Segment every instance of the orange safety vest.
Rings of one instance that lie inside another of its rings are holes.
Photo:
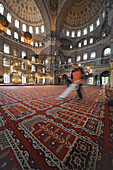
[[[83,82],[83,77],[82,76],[84,73],[82,68],[78,67],[77,68],[73,70],[71,74],[71,78],[73,79],[74,84],[83,84],[84,80]]]

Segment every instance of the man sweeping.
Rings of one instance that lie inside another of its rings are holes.
[[[71,78],[73,82],[74,83],[70,84],[70,86],[57,98],[60,100],[64,100],[75,88],[77,91],[77,93],[79,97],[78,100],[82,100],[83,96],[82,98],[81,87],[83,83],[83,78],[84,72],[82,68],[77,65],[77,63],[73,63],[72,66],[73,69],[71,74]]]

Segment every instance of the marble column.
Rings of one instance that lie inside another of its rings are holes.
[[[113,88],[113,39],[111,39],[110,42],[111,52],[110,65],[110,88]]]
[[[110,88],[113,88],[113,62],[111,62],[110,65]]]
[[[0,56],[0,83],[3,83],[3,73],[4,75],[3,70],[3,58],[1,54]]]

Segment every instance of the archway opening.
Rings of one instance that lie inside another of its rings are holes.
[[[105,71],[101,73],[100,78],[100,84],[104,85],[109,84],[109,71]]]

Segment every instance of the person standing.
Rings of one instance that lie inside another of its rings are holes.
[[[70,86],[56,99],[63,100],[75,89],[77,90],[77,95],[78,93],[79,99],[77,100],[82,100],[83,97],[81,91],[81,87],[84,81],[83,82],[83,77],[84,73],[83,69],[76,64],[78,63],[73,63],[72,66],[73,69],[71,74],[71,78],[73,82],[74,83],[70,84]]]
[[[79,99],[80,101],[83,97],[81,91],[81,87],[84,81],[83,80],[84,72],[82,68],[77,65],[77,63],[73,63],[75,64],[72,64],[73,69],[71,74],[71,78],[73,81],[73,83],[78,85],[77,93],[79,97]]]

